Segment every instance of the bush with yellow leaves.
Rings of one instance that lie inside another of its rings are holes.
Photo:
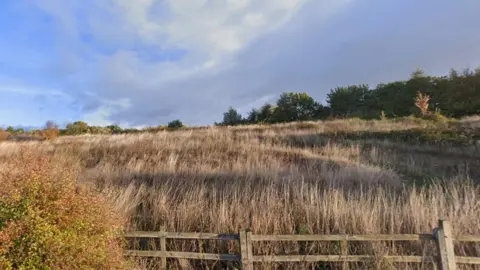
[[[79,193],[75,188],[76,170],[67,168],[75,168],[65,160],[61,161],[25,152],[0,167],[0,269],[120,269],[126,266],[122,254],[123,241],[120,236],[123,220],[112,210],[108,201],[93,191],[85,190]]]

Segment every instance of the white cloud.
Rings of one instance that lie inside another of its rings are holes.
[[[147,0],[138,1],[120,0],[113,1],[120,7],[121,13],[128,23],[135,27],[139,38],[146,42],[159,45],[166,43],[172,46],[177,46],[189,50],[190,52],[203,54],[208,57],[214,57],[225,54],[234,53],[243,48],[250,42],[262,34],[279,26],[287,21],[307,0],[281,0],[277,1],[263,0],[250,1],[246,0],[215,1],[201,0],[167,0],[163,1]],[[155,9],[166,9],[162,17],[150,16],[155,13]]]
[[[266,20],[263,14],[261,13],[254,12],[250,12],[243,16],[242,23],[247,26],[252,27],[259,27],[263,26],[266,22]]]
[[[67,101],[72,101],[72,97],[64,92],[62,91],[47,89],[43,88],[26,86],[19,84],[6,84],[0,80],[0,92],[8,92],[28,97],[34,97],[40,95],[51,97],[61,98]]]
[[[60,36],[58,40],[61,49],[66,55],[87,56],[88,60],[83,62],[60,59],[58,70],[73,70],[83,63],[76,77],[85,79],[74,82],[73,87],[64,91],[77,93],[87,118],[96,123],[118,121],[121,117],[134,124],[165,122],[169,118],[180,118],[190,122],[200,122],[191,117],[186,117],[181,111],[189,108],[197,111],[195,115],[203,119],[212,119],[212,109],[221,110],[228,104],[234,102],[223,87],[227,87],[223,81],[205,83],[232,68],[244,68],[238,66],[242,52],[248,49],[251,44],[286,25],[309,0],[229,0],[225,1],[205,0],[123,0],[83,1],[87,6],[83,6],[81,1],[68,2],[56,0],[46,0],[36,3],[44,10],[50,13],[58,22]],[[153,62],[143,60],[132,44],[143,44],[159,50],[181,49],[186,51],[186,55],[180,60],[172,62],[159,61]],[[107,54],[97,53],[95,46],[82,42],[81,34],[86,31],[94,37],[96,41],[113,48],[113,53]],[[130,100],[131,108],[118,106],[114,108],[106,100]],[[321,5],[328,9],[336,10],[341,4],[331,5],[337,0],[323,0]],[[246,104],[256,104],[257,97],[250,97]],[[193,100],[196,105],[185,107],[185,103]],[[96,95],[86,95],[84,91],[93,91]],[[207,103],[211,103],[209,107],[202,107]],[[213,102],[207,102],[216,98],[220,99]],[[254,84],[261,86],[261,82]],[[158,106],[167,108],[154,108]]]

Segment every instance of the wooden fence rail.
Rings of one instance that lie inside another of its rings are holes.
[[[191,233],[166,232],[164,227],[158,232],[146,232],[140,231],[127,233],[126,238],[151,238],[160,239],[160,251],[130,250],[125,251],[125,256],[146,257],[156,257],[161,258],[161,268],[166,270],[167,258],[208,260],[221,261],[240,261],[243,269],[252,270],[254,262],[343,262],[343,269],[348,269],[348,262],[368,262],[377,258],[372,255],[348,255],[347,241],[434,241],[438,246],[438,256],[383,256],[382,259],[398,263],[418,263],[436,261],[440,270],[449,270],[456,269],[456,264],[475,264],[480,265],[480,257],[470,257],[454,256],[454,242],[480,242],[480,236],[460,236],[455,239],[453,238],[451,224],[444,220],[439,220],[439,224],[432,234],[406,234],[388,235],[384,234],[374,235],[253,235],[249,230],[243,230],[238,234]],[[340,241],[341,255],[253,255],[253,243],[262,241]],[[167,251],[166,246],[166,239],[225,240],[240,241],[240,255]]]

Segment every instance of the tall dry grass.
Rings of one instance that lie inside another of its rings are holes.
[[[251,126],[231,128],[213,128],[151,134],[67,137],[48,142],[0,143],[0,164],[7,162],[10,157],[21,153],[20,145],[44,154],[64,159],[75,159],[83,169],[77,184],[95,186],[113,201],[117,211],[129,218],[128,228],[132,230],[156,230],[165,225],[169,231],[234,233],[244,228],[251,228],[255,234],[328,234],[339,233],[362,234],[385,233],[430,233],[440,217],[453,221],[454,234],[480,234],[480,190],[477,184],[479,179],[480,151],[476,145],[416,144],[372,138],[351,139],[345,138],[332,139],[331,134],[338,132],[376,132],[407,131],[412,128],[428,128],[429,122],[340,120],[336,121],[299,123],[270,126]],[[384,254],[433,255],[436,249],[427,243],[369,243],[349,244],[349,254],[376,254],[379,260],[368,264],[350,264],[351,269],[428,269],[434,267],[432,263],[391,265],[381,259]],[[254,248],[255,254],[325,254],[339,252],[338,243],[262,243]],[[171,241],[168,245],[171,250],[238,253],[238,244],[205,241],[201,247],[194,241]],[[286,264],[256,265],[265,269],[332,269],[341,265],[290,263]],[[480,245],[465,244],[456,246],[458,255],[480,256]],[[190,261],[192,268],[235,268],[235,264],[211,264]]]

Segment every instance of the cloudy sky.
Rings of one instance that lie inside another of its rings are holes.
[[[231,105],[243,112],[274,100],[284,91],[306,91],[322,102],[331,88],[341,85],[367,83],[374,86],[378,83],[407,78],[414,69],[421,68],[430,74],[447,74],[450,68],[476,68],[480,63],[480,0],[401,0],[396,1],[374,0],[71,0],[0,0],[0,125],[38,126],[50,119],[60,124],[83,119],[90,124],[104,125],[114,123],[129,126],[160,125],[177,118],[190,125],[202,125],[221,120],[222,113]]]

